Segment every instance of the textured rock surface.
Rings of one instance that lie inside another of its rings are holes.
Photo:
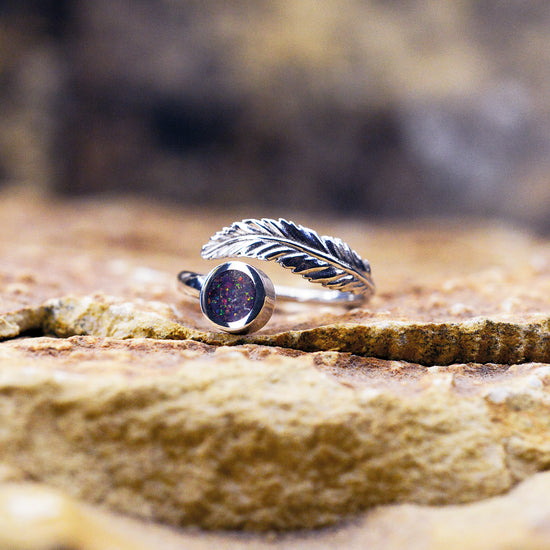
[[[354,550],[380,550],[408,548],[412,550],[450,550],[466,548],[474,550],[540,550],[548,548],[550,541],[550,514],[547,504],[547,495],[550,488],[550,475],[546,473],[536,475],[506,495],[467,505],[440,507],[416,505],[382,506],[360,518],[333,528],[308,532],[281,534],[210,533],[185,530],[179,531],[114,515],[80,504],[56,491],[33,485],[20,484],[0,486],[0,550],[35,550],[62,547],[71,550],[118,550],[162,548],[166,550],[207,550],[214,548],[229,550],[273,550],[282,548],[290,550],[327,550],[338,547]]]
[[[40,480],[73,496],[131,515],[172,524],[222,528],[282,529],[319,526],[350,518],[374,506],[391,503],[454,504],[475,501],[503,493],[550,464],[548,317],[550,309],[550,245],[525,234],[497,226],[382,227],[333,223],[331,227],[298,218],[325,233],[341,236],[371,261],[379,293],[368,306],[350,311],[279,305],[271,322],[256,335],[238,337],[211,332],[197,305],[175,292],[175,274],[181,269],[209,269],[198,257],[199,246],[214,230],[240,216],[209,214],[200,217],[141,204],[44,204],[31,198],[6,195],[0,203],[3,237],[0,247],[0,326],[4,340],[0,345],[0,477],[5,481]],[[399,507],[380,512],[381,524],[394,514],[438,513],[430,509]],[[262,266],[278,281],[300,283],[276,266]]]
[[[5,259],[0,267],[3,295],[0,307],[0,332],[10,338],[28,329],[45,329],[58,335],[87,334],[122,337],[152,335],[167,338],[191,337],[213,343],[257,343],[297,348],[308,351],[318,349],[337,350],[392,359],[403,359],[428,365],[458,362],[497,362],[548,361],[549,351],[547,333],[550,305],[550,244],[504,227],[451,223],[420,227],[375,227],[366,225],[324,224],[312,223],[320,232],[342,236],[372,262],[378,293],[367,307],[349,312],[278,305],[273,319],[261,333],[245,338],[213,335],[196,302],[190,302],[175,291],[174,273],[183,268],[207,271],[212,265],[199,259],[199,247],[213,231],[238,217],[230,214],[197,216],[138,204],[132,206],[85,203],[79,210],[68,205],[52,210],[31,198],[22,199],[7,196],[3,201],[4,240],[0,249]],[[277,266],[261,265],[275,281],[301,283]]]
[[[548,457],[538,455],[536,463],[522,452],[550,422],[541,402],[547,371],[536,364],[500,377],[507,380],[487,383],[481,393],[460,369],[445,373],[426,371],[413,382],[392,389],[382,382],[383,373],[397,367],[358,359],[353,370],[378,371],[379,387],[346,380],[346,376],[328,377],[321,373],[337,367],[337,353],[285,357],[284,352],[253,347],[211,348],[203,344],[137,340],[128,343],[90,338],[59,340],[34,338],[4,345],[1,385],[3,416],[2,458],[10,467],[20,467],[34,479],[43,479],[93,501],[108,503],[116,509],[177,524],[197,523],[211,527],[309,527],[332,522],[374,504],[399,501],[438,503],[467,501],[502,492],[529,470],[538,468]],[[521,421],[536,417],[537,425],[521,434],[512,450],[505,448],[501,422],[513,431],[516,427],[515,409],[523,400]],[[513,472],[507,463],[510,456],[515,460]]]

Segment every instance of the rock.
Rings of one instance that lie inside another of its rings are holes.
[[[64,339],[37,338],[3,343],[0,385],[3,430],[0,445],[4,463],[90,501],[104,503],[116,510],[177,525],[196,524],[212,528],[282,529],[325,525],[374,505],[391,502],[452,503],[472,501],[503,492],[524,477],[547,466],[550,456],[545,438],[550,422],[546,404],[549,369],[536,363],[512,367],[455,366],[444,369],[423,369],[412,365],[348,357],[332,352],[303,353],[253,346],[211,347],[201,343],[139,339],[125,341],[87,337]]]
[[[369,536],[366,532],[363,541],[371,547],[401,548],[405,546],[412,549],[456,549],[465,547],[477,550],[524,548],[529,549],[541,549],[547,547],[549,543],[548,527],[550,523],[550,511],[544,502],[544,495],[548,488],[549,478],[548,474],[539,474],[523,484],[506,496],[496,498],[466,506],[453,506],[442,508],[428,508],[417,506],[400,506],[378,510],[364,521],[359,528],[359,532],[375,526],[375,532]]]
[[[534,361],[550,362],[550,342],[547,337],[550,327],[550,318],[545,315],[530,315],[521,319],[511,316],[480,317],[461,321],[422,322],[369,320],[365,323],[345,322],[345,317],[325,326],[257,335],[237,336],[188,329],[173,319],[173,313],[166,307],[160,307],[156,304],[120,302],[114,298],[99,295],[95,297],[68,297],[48,302],[44,307],[46,313],[41,317],[43,330],[47,333],[62,336],[85,334],[123,338],[144,336],[157,338],[180,339],[191,339],[213,344],[235,345],[248,343],[282,347],[305,351],[331,350],[387,359],[403,360],[428,365],[446,365],[461,362],[496,363],[510,363]]]
[[[5,234],[5,243],[21,243],[21,247],[4,244],[6,260],[0,269],[4,292],[0,308],[0,334],[7,339],[32,329],[64,336],[79,334],[124,337],[148,335],[163,338],[191,338],[209,343],[256,343],[310,351],[334,350],[432,365],[460,362],[494,362],[507,364],[528,361],[547,361],[550,352],[546,337],[550,297],[550,246],[520,232],[489,225],[462,227],[457,225],[389,228],[358,225],[352,231],[344,226],[325,231],[341,235],[372,262],[378,293],[368,305],[351,311],[278,304],[273,318],[262,332],[244,338],[212,333],[196,302],[187,300],[175,290],[175,273],[184,268],[207,270],[211,267],[197,258],[200,246],[209,236],[215,220],[206,219],[197,226],[194,217],[178,217],[169,209],[113,204],[106,207],[91,202],[74,211],[60,205],[52,210],[47,205],[26,196],[24,210],[20,210],[21,198],[8,196],[3,200],[6,225],[14,229]],[[263,267],[275,282],[301,282],[274,264]],[[33,226],[21,231],[29,219],[38,220],[44,231],[36,231]],[[197,235],[194,239],[178,242],[177,235]],[[64,225],[57,230],[55,216],[63,216]],[[46,252],[49,269],[42,268]]]
[[[0,484],[0,550],[45,550],[53,548],[61,548],[69,550],[125,550],[145,548],[136,537],[112,528],[106,521],[98,519],[93,513],[61,493],[48,488],[30,484]]]
[[[199,259],[200,245],[219,227],[239,218],[232,213],[204,215],[139,203],[49,202],[7,193],[0,202],[0,218],[6,223],[0,247],[0,324],[4,341],[0,345],[0,479],[41,481],[87,502],[146,520],[216,529],[286,530],[336,524],[386,504],[450,506],[495,497],[548,467],[550,462],[548,397],[549,373],[547,333],[550,289],[550,245],[527,234],[498,225],[374,225],[296,220],[327,234],[340,236],[371,261],[378,293],[368,305],[352,310],[278,304],[273,319],[257,334],[237,336],[213,332],[195,303],[176,292],[175,278],[179,269],[208,270],[210,265]],[[276,282],[299,283],[294,275],[270,264],[263,266]]]
[[[80,504],[60,493],[42,486],[20,484],[12,485],[0,485],[0,507],[1,513],[0,550],[35,550],[55,547],[62,541],[65,549],[78,550],[144,548],[168,548],[172,550],[204,550],[215,547],[230,550],[275,550],[283,548],[287,550],[308,550],[341,547],[351,550],[359,550],[367,547],[376,550],[395,550],[406,547],[415,550],[442,550],[467,547],[473,550],[497,550],[517,548],[536,550],[547,548],[550,541],[547,528],[550,518],[547,496],[550,485],[549,473],[542,473],[534,476],[506,495],[471,504],[447,507],[414,505],[383,506],[351,522],[330,529],[285,534],[213,533],[184,530],[177,531],[149,523],[140,522]]]

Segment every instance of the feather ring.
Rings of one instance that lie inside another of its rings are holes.
[[[236,222],[216,233],[202,249],[202,257],[206,259],[216,259],[240,256],[276,262],[313,283],[317,283],[331,289],[349,293],[371,295],[374,291],[374,284],[371,277],[370,265],[345,243],[340,239],[327,236],[320,236],[312,230],[284,219],[263,219],[247,219],[240,222]]]

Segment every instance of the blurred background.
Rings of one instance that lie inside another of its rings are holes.
[[[225,2],[197,0],[1,0],[0,5],[0,186],[30,186],[38,192],[60,196],[139,195],[155,201],[217,207],[240,205],[257,215],[301,210],[352,217],[413,219],[425,216],[494,217],[525,225],[550,234],[550,1],[541,0],[232,0]]]

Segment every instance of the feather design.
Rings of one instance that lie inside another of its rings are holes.
[[[206,259],[216,259],[241,256],[276,262],[314,283],[318,283],[331,289],[356,294],[372,294],[375,288],[370,275],[370,265],[340,239],[327,236],[319,236],[315,231],[281,218],[279,220],[263,218],[259,219],[246,219],[240,222],[236,222],[216,233],[202,249],[202,257]]]

